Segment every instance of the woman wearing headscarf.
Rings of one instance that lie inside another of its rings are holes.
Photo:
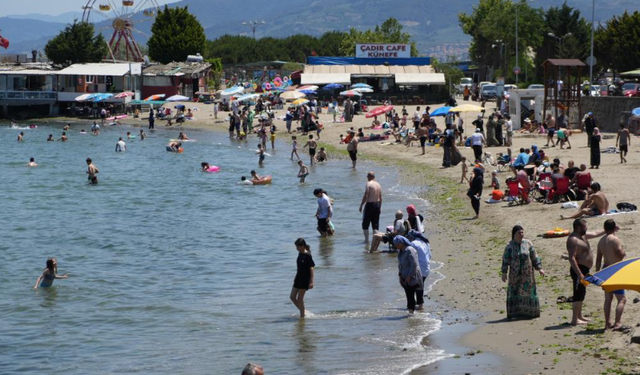
[[[475,217],[472,219],[476,219],[479,217],[480,203],[483,187],[483,174],[484,172],[481,168],[477,167],[473,169],[473,174],[472,179],[470,183],[470,187],[466,195],[471,199],[471,204],[475,212]]]
[[[431,253],[429,240],[421,233],[415,230],[410,230],[406,237],[411,241],[412,247],[416,249],[418,257],[419,268],[422,276],[423,286],[430,273],[430,269]],[[424,291],[417,293],[416,310],[423,310],[424,297],[423,299]]]
[[[536,318],[540,316],[540,309],[535,280],[534,270],[538,270],[543,277],[545,273],[541,266],[541,260],[537,255],[531,241],[524,239],[524,232],[521,226],[517,225],[512,228],[512,239],[506,247],[503,255],[502,266],[502,280],[506,282],[508,279],[507,300],[507,319],[519,318],[528,319]]]
[[[416,250],[408,239],[403,236],[399,235],[394,237],[393,244],[399,250],[398,257],[399,280],[401,285],[405,291],[407,300],[407,308],[412,315],[416,307],[416,296],[423,294],[423,283],[422,276],[419,265],[418,255]]]
[[[599,129],[595,127],[591,136],[590,141],[590,162],[591,168],[598,169],[600,164],[600,149],[601,135]]]
[[[418,214],[415,206],[413,205],[407,205],[406,210],[408,215],[407,219],[411,227],[411,229],[415,230],[419,232],[424,232],[423,222],[424,218],[422,215]]]

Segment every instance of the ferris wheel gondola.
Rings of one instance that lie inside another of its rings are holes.
[[[123,60],[141,62],[143,61],[143,56],[133,34],[135,32],[145,34],[135,28],[135,23],[142,22],[155,16],[160,7],[156,0],[121,0],[121,2],[114,0],[88,0],[83,9],[82,21],[89,23],[97,23],[105,21],[110,21],[110,27],[113,31],[108,43],[110,57],[114,60]],[[139,14],[145,16],[142,21],[138,16],[135,21],[133,17]]]

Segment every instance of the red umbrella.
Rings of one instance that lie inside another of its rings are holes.
[[[394,108],[392,105],[387,105],[389,106],[384,106],[376,108],[372,110],[365,115],[366,118],[369,118],[381,115],[390,111]]]

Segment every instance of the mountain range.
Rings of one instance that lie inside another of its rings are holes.
[[[471,13],[477,0],[351,0],[347,2],[340,0],[280,0],[272,2],[257,0],[242,0],[233,2],[225,0],[183,0],[170,6],[188,6],[191,13],[197,17],[204,27],[207,38],[213,39],[225,34],[252,36],[252,29],[241,23],[251,20],[266,21],[257,27],[256,38],[268,36],[285,37],[294,34],[320,35],[328,31],[346,31],[350,28],[363,29],[373,28],[391,16],[399,20],[417,43],[420,52],[436,45],[454,43],[469,43],[469,38],[460,30],[457,17],[460,12]],[[47,41],[54,36],[75,18],[81,19],[81,13],[72,12],[54,16],[35,14],[15,15],[0,18],[0,34],[12,42],[7,53],[25,53],[33,49],[42,50]],[[632,12],[640,9],[640,0],[597,0],[595,22],[603,22],[625,10]],[[151,20],[140,15],[134,18],[137,30],[134,34],[139,43],[144,44],[150,36]],[[588,20],[591,16],[591,0],[567,0],[567,4],[580,10]],[[96,23],[96,28],[108,38],[112,35],[110,19]],[[561,5],[558,0],[535,0],[529,5],[544,8]]]

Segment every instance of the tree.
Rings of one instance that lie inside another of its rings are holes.
[[[611,68],[616,72],[621,72],[636,69],[640,66],[640,50],[637,43],[640,38],[640,14],[636,11],[632,14],[625,12],[620,16],[614,16],[607,22],[605,27],[599,28],[595,36],[595,45],[594,52],[601,66],[605,69]]]
[[[82,63],[99,62],[107,55],[108,51],[107,45],[104,38],[101,34],[95,35],[94,25],[74,20],[73,24],[68,24],[62,32],[49,41],[45,47],[45,52],[48,58],[56,65],[64,67],[77,63]]]
[[[481,76],[486,76],[488,72],[495,70],[495,75],[501,75],[508,79],[514,79],[513,67],[515,67],[515,15],[517,6],[518,20],[518,42],[519,62],[523,71],[531,69],[531,60],[526,57],[531,51],[535,50],[542,44],[543,37],[539,30],[544,30],[543,10],[530,7],[527,3],[521,0],[515,3],[510,0],[480,0],[471,14],[462,13],[458,16],[460,25],[464,32],[472,37],[470,52],[471,59],[478,64],[481,71]]]
[[[149,48],[149,56],[154,60],[164,64],[174,61],[186,61],[188,55],[193,55],[197,53],[204,53],[205,43],[206,40],[203,28],[196,18],[188,12],[188,7],[180,8],[181,7],[171,8],[165,6],[164,10],[160,10],[151,29],[152,35],[147,44]]]
[[[458,63],[453,55],[447,58],[448,63],[441,63],[436,58],[432,59],[432,64],[436,71],[437,72],[444,73],[445,77],[446,87],[450,94],[454,94],[456,86],[464,76],[464,73],[458,67]]]
[[[369,29],[365,31],[360,31],[352,27],[348,33],[344,35],[340,48],[341,55],[348,56],[355,56],[355,49],[357,44],[376,43],[403,44],[411,44],[411,56],[418,56],[417,48],[409,33],[403,31],[403,27],[397,19],[393,18],[389,18],[381,26],[376,26],[373,30]]]

